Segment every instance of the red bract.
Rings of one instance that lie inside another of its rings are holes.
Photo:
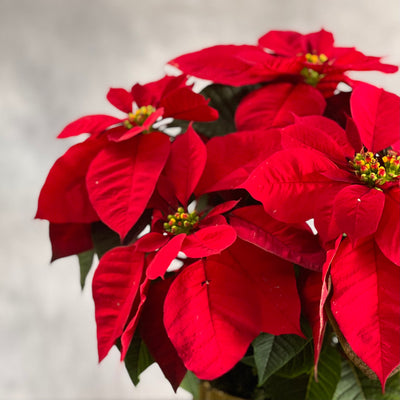
[[[302,66],[297,60],[284,59],[280,59],[269,54],[256,46],[246,45],[218,45],[195,52],[186,54],[178,57],[168,63],[187,74],[217,83],[235,86],[246,85],[263,82],[270,82],[284,74],[296,74],[300,73]]]
[[[158,280],[153,283],[149,290],[140,320],[139,325],[140,334],[147,346],[154,360],[157,362],[164,374],[171,384],[174,390],[176,390],[184,377],[187,371],[175,348],[168,337],[163,323],[164,307],[165,298],[175,277],[169,277],[164,280]]]
[[[137,221],[144,211],[157,183],[160,174],[168,158],[170,147],[169,137],[160,132],[154,132],[138,136],[122,143],[111,143],[98,154],[91,164],[86,176],[86,184],[91,202],[101,219],[105,223],[124,238]]]
[[[40,193],[36,218],[46,219],[54,223],[90,223],[99,220],[98,216],[90,202],[85,182],[85,177],[90,164],[99,152],[108,142],[102,137],[97,138],[90,138],[83,142],[73,146],[61,157],[57,160],[51,169]]]
[[[278,83],[274,83],[253,91],[242,100],[237,109],[235,115],[235,122],[237,130],[263,129],[273,127],[280,127],[292,123],[295,115],[303,116],[308,115],[322,115],[326,104],[324,98],[318,90],[309,85],[304,84]]]
[[[369,238],[364,238],[354,247],[347,238],[342,242],[332,262],[330,273],[333,289],[333,293],[330,303],[332,313],[342,333],[354,352],[375,372],[384,387],[386,380],[390,374],[400,363],[400,268],[384,256],[374,241]]]
[[[127,140],[140,133],[151,130],[153,125],[160,117],[199,121],[210,121],[218,118],[218,113],[208,105],[204,97],[193,92],[190,87],[186,85],[186,77],[182,75],[178,77],[166,76],[160,80],[143,85],[135,84],[130,91],[120,88],[113,88],[108,91],[107,98],[111,104],[127,115],[123,119],[104,115],[92,115],[83,117],[66,126],[57,137],[61,138],[87,133],[97,135],[106,131],[110,140],[117,141]]]
[[[129,318],[134,303],[140,301],[140,286],[143,281],[144,259],[144,253],[138,252],[131,246],[125,247],[118,247],[109,251],[102,257],[93,279],[93,297],[95,304],[95,312],[97,328],[97,335],[99,362],[105,357],[115,342],[121,335]]]
[[[353,47],[335,47],[332,33],[322,29],[319,31],[304,35],[293,31],[271,31],[262,36],[258,41],[259,46],[271,52],[277,56],[301,62],[303,66],[301,73],[304,77],[306,82],[323,87],[324,90],[334,90],[338,82],[342,81],[346,82],[350,82],[344,72],[353,70],[358,71],[365,71],[372,70],[381,71],[387,73],[393,73],[399,70],[397,66],[381,63],[379,57],[367,56],[357,50]]]
[[[386,96],[376,96],[381,92],[377,87],[373,90],[369,87],[371,97],[377,100],[378,106],[368,111],[373,114],[375,123],[369,124],[359,115],[353,115],[355,124],[364,128],[365,132],[360,135],[362,142],[366,136],[373,145],[374,154],[364,149],[353,149],[353,154],[349,154],[352,147],[347,137],[346,132],[324,117],[310,117],[298,118],[296,123],[282,130],[282,145],[285,149],[275,153],[258,166],[243,185],[256,199],[262,202],[266,211],[279,220],[290,223],[301,222],[314,217],[316,226],[325,243],[333,240],[342,233],[346,233],[354,243],[366,236],[377,233],[378,241],[384,242],[383,237],[394,243],[399,243],[399,219],[387,226],[380,223],[387,199],[390,213],[399,214],[394,210],[398,201],[398,191],[400,175],[398,164],[400,159],[396,152],[382,148],[389,146],[398,135],[399,125],[375,116],[377,111],[386,100]],[[381,249],[392,262],[400,264],[398,246],[383,245]],[[355,90],[355,96],[351,98],[352,109],[362,100]],[[398,104],[398,97],[390,96],[391,100]],[[400,111],[400,106],[396,111],[391,108],[395,117]],[[376,103],[365,100],[366,105]],[[386,139],[380,138],[383,133]]]
[[[78,254],[93,248],[91,233],[91,224],[66,223],[64,224],[50,223],[49,228],[49,233],[52,249],[52,256],[51,261],[72,255]]]
[[[325,260],[325,253],[320,246],[317,236],[313,235],[312,231],[306,223],[300,224],[286,224],[276,220],[264,212],[262,206],[250,206],[237,209],[230,213],[229,218],[229,222],[235,229],[240,238],[284,259],[312,270],[321,270],[323,264]]]
[[[165,300],[164,309],[164,323],[169,336],[185,365],[201,379],[215,379],[233,367],[243,356],[252,340],[262,331],[277,335],[287,333],[293,333],[302,335],[299,324],[300,307],[292,264],[238,239],[230,248],[218,255],[212,256],[203,261],[198,261],[185,268],[173,282]]]

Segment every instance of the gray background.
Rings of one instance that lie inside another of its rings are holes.
[[[51,255],[46,221],[33,221],[38,193],[51,165],[75,141],[54,139],[65,124],[83,115],[94,113],[116,113],[106,101],[105,95],[109,87],[128,87],[137,82],[144,83],[162,77],[164,63],[177,55],[211,45],[223,43],[255,43],[257,38],[270,29],[291,29],[307,33],[324,27],[334,32],[337,45],[356,46],[367,54],[387,56],[387,61],[400,65],[400,9],[398,0],[314,0],[149,0],[145,1],[107,0],[0,0],[0,191],[1,248],[0,259],[0,400],[29,399],[171,399],[175,396],[156,367],[146,372],[138,388],[133,388],[116,351],[112,351],[101,365],[97,364],[95,328],[90,286],[80,292],[77,260],[73,257],[48,264]],[[399,75],[364,73],[354,75],[400,94]],[[183,391],[178,391],[178,397],[184,399],[191,397]]]

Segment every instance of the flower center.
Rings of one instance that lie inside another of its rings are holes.
[[[307,53],[306,55],[305,53],[305,58],[307,62],[316,65],[321,65],[328,61],[328,57],[324,54],[322,53],[318,55],[316,54]]]
[[[141,126],[151,114],[152,114],[157,110],[151,105],[147,105],[149,106],[143,106],[141,107],[133,113],[129,113],[128,116],[127,120],[124,121],[124,126],[128,129],[132,129],[134,125],[138,126],[137,125]]]
[[[313,64],[308,67],[304,67],[300,72],[304,79],[305,83],[309,84],[315,87],[319,82],[325,75],[320,73],[312,68],[312,65],[321,65],[328,61],[328,57],[322,53],[318,55],[316,54],[307,53],[305,56],[306,63]]]
[[[194,229],[198,226],[199,222],[199,214],[195,211],[189,213],[185,211],[183,207],[179,207],[176,213],[167,216],[168,222],[165,222],[163,225],[165,231],[174,235],[177,235],[183,233],[189,234]]]
[[[374,154],[371,152],[365,152],[357,153],[354,158],[350,163],[356,175],[364,183],[370,187],[375,187],[380,186],[388,182],[392,182],[400,179],[400,156],[394,150],[388,150],[386,154],[383,155],[379,154]]]

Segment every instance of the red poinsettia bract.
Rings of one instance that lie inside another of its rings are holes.
[[[300,306],[296,285],[293,264],[238,239],[235,243],[219,255],[211,256],[187,266],[174,280],[166,297],[164,305],[164,322],[168,335],[185,365],[201,379],[215,379],[232,368],[244,355],[252,340],[262,332],[267,332],[275,335],[292,333],[302,335],[299,324]]]
[[[323,30],[305,35],[291,31],[271,31],[261,37],[258,42],[258,46],[244,45],[220,45],[211,47],[195,52],[183,55],[171,60],[170,64],[187,74],[218,83],[235,86],[246,85],[264,82],[269,82],[282,77],[297,81],[301,80],[314,86],[318,86],[328,96],[332,95],[338,83],[342,81],[351,84],[351,80],[346,77],[345,72],[352,70],[360,71],[365,70],[375,70],[387,73],[392,73],[398,70],[397,66],[381,63],[379,57],[367,56],[353,48],[341,47],[334,46],[334,39],[332,33]]]

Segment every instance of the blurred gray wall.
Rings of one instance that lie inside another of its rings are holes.
[[[118,399],[190,399],[189,395],[181,390],[175,396],[156,367],[146,372],[138,388],[133,388],[116,351],[112,351],[99,367],[97,363],[94,315],[89,285],[80,292],[77,260],[73,257],[48,264],[51,255],[46,221],[33,220],[39,190],[53,162],[72,144],[72,140],[55,140],[56,136],[65,124],[83,115],[94,113],[114,113],[113,108],[106,103],[105,95],[109,87],[128,87],[137,82],[143,83],[162,77],[165,62],[182,53],[221,43],[255,43],[259,36],[271,29],[291,29],[305,33],[324,28],[334,32],[337,45],[355,46],[369,55],[387,56],[386,61],[400,65],[400,5],[398,0],[163,0],[132,1],[124,0],[0,0],[0,222],[0,400]],[[354,75],[400,94],[400,75],[385,75],[371,72]]]

